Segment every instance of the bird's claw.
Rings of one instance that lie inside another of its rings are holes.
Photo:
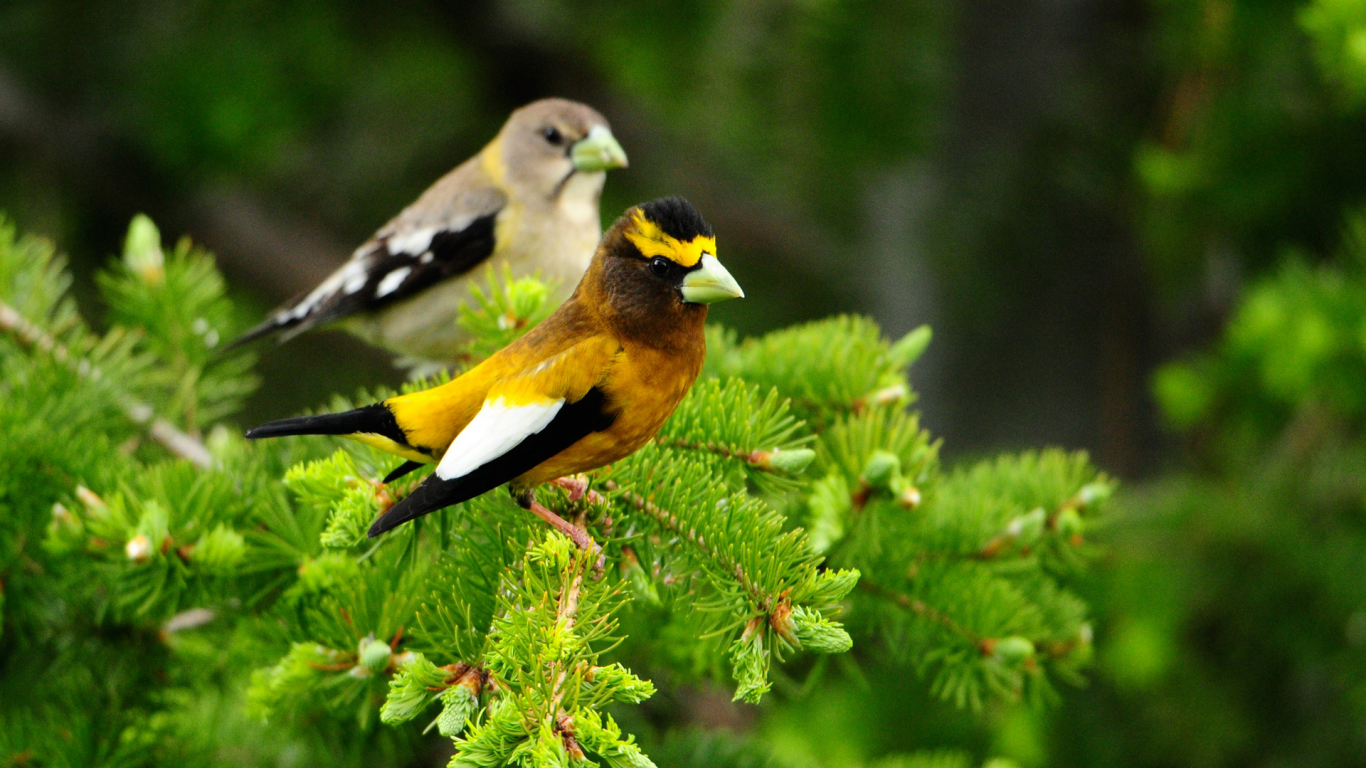
[[[589,481],[585,475],[579,475],[560,477],[550,482],[554,485],[568,491],[570,502],[577,502],[586,497],[590,503],[597,504],[605,502],[605,498],[600,494],[589,489]]]

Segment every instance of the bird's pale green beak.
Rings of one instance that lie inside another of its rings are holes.
[[[744,292],[732,276],[712,254],[703,254],[698,267],[685,275],[680,290],[685,301],[700,304],[710,304],[734,298],[744,298]]]
[[[577,171],[598,172],[627,167],[628,161],[625,152],[607,127],[602,125],[591,128],[586,137],[577,142],[571,147],[570,158]]]

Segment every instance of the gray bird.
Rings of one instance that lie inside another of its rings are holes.
[[[485,265],[510,269],[514,277],[537,272],[558,287],[557,303],[567,297],[584,273],[601,236],[599,201],[607,170],[627,166],[627,158],[604,117],[587,105],[562,99],[544,99],[516,110],[485,149],[434,183],[419,198],[376,232],[347,262],[314,289],[286,303],[232,344],[279,332],[281,343],[310,328],[335,323],[370,343],[394,351],[423,369],[456,361],[468,337],[456,323],[459,306],[470,298],[472,284],[482,280]]]

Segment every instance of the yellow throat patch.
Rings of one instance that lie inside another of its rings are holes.
[[[633,227],[627,230],[625,235],[640,251],[647,259],[656,256],[663,256],[686,268],[691,268],[697,264],[704,253],[716,255],[716,242],[714,237],[698,236],[687,242],[683,242],[667,234],[655,223],[647,218],[642,211],[637,210],[633,214],[632,221]]]
[[[502,155],[501,134],[492,140],[480,153],[482,166],[485,171],[499,188],[504,188],[506,171]]]

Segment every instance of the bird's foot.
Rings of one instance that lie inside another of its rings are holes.
[[[531,512],[567,536],[581,549],[598,554],[598,558],[594,567],[596,571],[601,572],[605,564],[605,553],[602,549],[585,530],[571,523],[533,499],[527,507]]]
[[[600,494],[589,489],[589,482],[586,475],[579,474],[571,476],[561,477],[551,481],[552,484],[569,492],[569,498],[570,502],[576,502],[586,497],[590,503],[596,504],[605,502],[605,498]]]

